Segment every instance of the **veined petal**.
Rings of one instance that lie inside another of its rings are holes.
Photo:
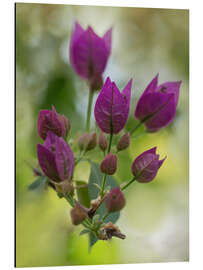
[[[169,98],[166,104],[159,108],[155,114],[144,123],[148,130],[148,131],[153,132],[155,132],[164,127],[170,124],[173,120],[175,116],[176,112],[176,106],[174,98],[174,94],[168,94],[172,96],[173,97]]]
[[[134,79],[130,79],[130,80],[127,84],[122,91],[123,96],[127,98],[126,99],[129,109],[130,107],[130,101],[131,95],[132,81]]]
[[[165,157],[163,160],[159,160],[159,155],[156,154],[156,147],[153,148],[148,150],[139,155],[133,162],[131,168],[132,173],[137,181],[142,183],[146,183],[152,181],[156,175],[158,171],[165,159]]]
[[[104,34],[103,39],[105,43],[107,51],[107,52],[109,55],[111,51],[112,37],[112,28],[111,28]]]
[[[155,92],[157,88],[158,84],[158,78],[159,74],[157,74],[148,85],[145,90],[144,92],[145,94],[151,92]]]
[[[55,151],[55,144],[57,137],[53,132],[49,131],[48,130],[46,140],[44,142],[44,146],[48,149],[53,152]]]
[[[97,99],[95,106],[94,112],[96,121],[101,130],[106,133],[111,133],[112,131],[115,135],[116,134],[123,128],[127,120],[129,111],[129,106],[127,101],[126,103],[126,96],[124,97],[120,92],[115,83],[110,81],[110,77],[109,79],[108,77]],[[130,90],[126,91],[127,92]]]
[[[71,149],[67,143],[65,142],[63,138],[57,138],[56,142],[55,143],[55,157],[57,170],[61,180],[69,180],[71,177],[73,172],[74,164],[74,158],[73,153]]]
[[[176,82],[166,82],[159,85],[157,91],[165,93],[173,93],[175,98],[175,103],[177,107],[178,102],[180,89],[180,84],[181,86],[182,81],[178,81]]]
[[[94,80],[95,77],[100,78],[105,68],[110,52],[110,32],[105,34],[105,38],[101,38],[97,35],[95,33],[91,27],[84,31],[79,25],[74,26],[76,29],[72,36],[70,50],[70,56],[71,62],[75,70],[82,78],[90,80]]]
[[[39,136],[43,139],[45,139],[46,138],[47,130],[44,126],[44,124],[46,120],[45,116],[46,118],[47,114],[48,116],[50,112],[49,110],[40,110],[38,118],[38,124],[37,122]]]
[[[54,181],[59,182],[60,180],[59,178],[57,169],[55,160],[55,156],[53,152],[52,152],[47,148],[43,145],[39,144],[37,146],[37,152],[39,164],[41,168],[45,174],[47,176]]]
[[[148,93],[144,95],[140,98],[136,107],[135,116],[137,119],[142,120],[146,117],[150,117],[158,112],[164,107],[166,107],[169,102],[169,100],[173,100],[174,103],[174,94],[169,94],[157,92],[154,93]]]

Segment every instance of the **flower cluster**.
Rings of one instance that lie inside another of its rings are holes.
[[[132,178],[120,186],[112,176],[117,172],[119,152],[125,150],[129,147],[131,138],[138,128],[143,124],[147,132],[157,132],[171,123],[175,117],[179,96],[181,81],[175,82],[166,82],[158,85],[158,75],[150,82],[139,99],[135,108],[134,117],[140,122],[130,130],[126,130],[126,124],[129,115],[131,99],[132,81],[131,78],[121,92],[116,84],[108,76],[103,84],[103,74],[111,51],[112,29],[108,30],[103,37],[99,37],[90,26],[85,30],[76,22],[70,44],[70,59],[74,70],[80,77],[88,82],[90,94],[94,95],[95,91],[100,89],[94,108],[94,113],[96,124],[99,129],[99,134],[94,131],[89,132],[89,126],[92,104],[92,98],[89,99],[86,131],[81,134],[79,138],[70,138],[70,132],[71,126],[68,118],[56,112],[52,105],[52,110],[40,110],[38,118],[38,134],[45,143],[37,145],[37,152],[38,160],[41,170],[40,175],[46,176],[48,182],[55,190],[59,196],[65,198],[72,207],[70,214],[73,225],[82,224],[85,228],[81,233],[88,233],[96,239],[107,240],[113,237],[125,238],[116,225],[111,214],[122,210],[127,203],[124,192],[130,185],[136,181],[140,183],[152,182],[166,158],[160,159],[156,147],[146,150],[132,160],[131,168]],[[89,205],[85,205],[74,190],[87,188],[86,183],[78,188],[74,175],[74,168],[83,160],[89,160],[91,167],[95,162],[86,158],[86,154],[95,149],[100,150],[103,157],[91,173],[95,173],[96,167],[96,177],[92,177],[88,186]],[[71,140],[75,150],[73,154],[70,144]],[[96,197],[92,197],[93,184]],[[105,208],[105,213],[100,210]]]

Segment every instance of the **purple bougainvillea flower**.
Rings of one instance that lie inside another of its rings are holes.
[[[130,80],[121,93],[114,82],[111,82],[110,78],[108,77],[97,99],[94,110],[95,119],[97,124],[102,131],[106,133],[110,133],[117,134],[123,129],[128,118],[130,103],[131,91],[132,83],[132,79]]]
[[[39,112],[38,121],[38,132],[40,137],[44,140],[46,139],[47,133],[49,131],[51,131],[58,136],[66,138],[71,128],[69,119],[67,118],[63,115],[58,114],[55,109],[53,105],[52,108],[52,110],[42,110]]]
[[[102,87],[103,82],[102,77],[102,73],[104,72],[111,50],[111,43],[112,29],[108,30],[103,37],[99,37],[93,30],[89,25],[86,31],[76,22],[75,25],[74,30],[72,34],[70,48],[70,59],[73,67],[75,71],[78,75],[84,79],[88,80],[93,90],[96,90]]]
[[[177,104],[178,104],[180,86],[182,81],[172,82],[166,82],[158,85],[158,74],[149,84],[140,98],[137,104],[135,112],[135,117],[144,123],[148,131],[155,132],[164,127],[170,124],[173,120],[175,116]]]
[[[133,162],[131,168],[132,173],[137,181],[142,183],[146,183],[152,181],[155,177],[158,171],[158,170],[161,166],[166,158],[159,160],[159,155],[156,154],[156,147],[153,148],[144,152],[137,157]]]
[[[74,156],[72,151],[68,144],[66,143],[64,139],[57,136],[52,132],[48,130],[46,139],[43,145],[38,143],[37,148],[37,152],[39,164],[45,175],[49,177],[52,180],[56,182],[62,182],[62,181],[71,179],[71,177],[73,172],[74,164]]]

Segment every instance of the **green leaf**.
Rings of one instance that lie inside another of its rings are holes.
[[[101,186],[103,177],[103,174],[100,172],[99,165],[93,162],[91,162],[91,171],[88,185],[88,189],[89,195],[91,200],[96,199],[98,196],[100,191],[98,189],[95,185],[96,184],[100,186]],[[105,220],[105,222],[110,222],[115,223],[118,219],[120,215],[120,212],[116,212],[108,215],[108,216]],[[116,181],[113,177],[108,175],[106,179],[106,183],[105,188],[108,186],[112,187],[111,188],[111,189],[116,187],[118,185]],[[100,216],[104,216],[106,213],[107,212],[106,209],[104,202],[103,202],[99,208],[98,208],[96,213],[100,215]]]
[[[95,233],[91,231],[88,236],[89,236],[88,240],[89,238],[89,252],[90,252],[92,247],[98,240],[98,239],[95,234]]]
[[[90,204],[90,199],[88,191],[88,186],[86,182],[82,181],[76,181],[77,192],[78,200],[81,204],[89,208]]]
[[[39,191],[44,189],[47,183],[47,178],[44,176],[40,176],[40,177],[36,179],[33,183],[28,186],[28,189],[34,191],[32,190],[37,190]]]
[[[86,234],[90,232],[90,230],[86,229],[85,229],[81,231],[80,234],[81,235],[82,235]]]

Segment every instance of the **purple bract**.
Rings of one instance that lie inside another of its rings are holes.
[[[62,182],[62,181],[71,179],[72,173],[73,175],[74,161],[74,156],[72,151],[68,144],[67,144],[63,138],[60,138],[50,131],[48,131],[46,140],[45,141],[43,145],[38,143],[37,148],[37,152],[39,164],[45,175],[55,182]]]
[[[149,84],[140,98],[137,104],[135,112],[135,117],[144,123],[146,127],[149,132],[155,132],[164,127],[170,124],[173,120],[175,116],[177,104],[178,104],[180,86],[182,81],[174,82],[166,82],[158,85],[158,74]]]
[[[131,91],[132,83],[132,79],[130,80],[121,93],[114,82],[111,82],[110,78],[108,77],[102,89],[101,90],[96,102],[94,110],[95,119],[97,124],[102,131],[106,133],[110,133],[117,134],[123,129],[128,118],[130,103]]]
[[[44,140],[46,139],[47,133],[49,131],[51,131],[55,134],[60,137],[66,138],[71,128],[69,119],[68,119],[63,115],[58,114],[55,109],[53,105],[52,108],[52,110],[40,110],[38,118],[38,132],[40,137]]]
[[[99,37],[93,30],[89,25],[86,31],[76,22],[74,30],[72,34],[70,48],[70,59],[73,67],[75,71],[78,75],[84,79],[88,80],[92,89],[96,90],[102,87],[103,82],[102,75],[105,69],[111,50],[111,43],[112,29],[108,30],[103,37]]]
[[[163,163],[165,159],[159,160],[159,155],[156,154],[156,147],[153,148],[144,152],[137,157],[132,164],[131,171],[135,178],[138,182],[144,183],[152,181],[155,177],[159,169]]]

